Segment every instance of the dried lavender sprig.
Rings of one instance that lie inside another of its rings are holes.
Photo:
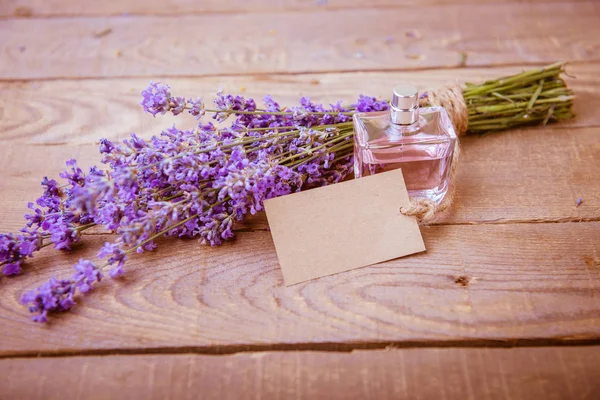
[[[37,199],[36,203],[29,203],[28,206],[34,213],[24,215],[28,223],[18,234],[0,234],[0,264],[4,275],[9,276],[21,273],[23,264],[27,258],[33,257],[34,253],[52,244],[59,250],[69,250],[74,243],[78,241],[82,231],[91,227],[89,216],[85,214],[76,214],[69,210],[69,204],[76,195],[77,190],[83,183],[84,175],[73,160],[68,160],[67,165],[68,169],[59,174],[70,183],[61,187],[54,179],[43,178],[42,183],[44,190],[42,196]],[[90,173],[96,173],[93,169]]]
[[[92,290],[95,284],[101,282],[103,275],[103,270],[115,262],[110,260],[99,267],[89,260],[80,259],[74,266],[75,272],[70,279],[58,280],[54,276],[47,282],[36,289],[25,293],[21,298],[21,303],[28,306],[29,312],[35,314],[31,318],[33,321],[43,323],[48,322],[49,313],[54,313],[68,311],[75,305],[75,297],[77,292],[86,293]],[[123,259],[128,254],[134,251],[171,230],[183,224],[192,219],[198,216],[194,215],[154,235],[130,249],[123,252]]]

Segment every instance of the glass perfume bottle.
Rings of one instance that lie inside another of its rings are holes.
[[[354,114],[355,143],[354,148],[355,153],[354,170],[356,178],[394,169],[401,168],[409,194],[413,198],[425,198],[439,204],[448,190],[452,159],[456,141],[456,132],[444,107],[418,107],[418,89],[409,85],[399,85],[394,88],[389,110],[381,112],[359,113]]]

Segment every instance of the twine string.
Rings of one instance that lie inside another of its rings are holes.
[[[450,207],[454,199],[455,191],[455,177],[460,151],[459,141],[458,137],[466,134],[468,127],[468,110],[459,85],[454,85],[428,91],[426,95],[420,99],[420,106],[440,106],[445,108],[455,128],[457,137],[453,151],[449,176],[449,187],[444,199],[438,204],[430,199],[411,199],[411,206],[407,207],[401,207],[400,212],[404,215],[416,217],[419,224],[427,224],[433,222],[437,215]]]

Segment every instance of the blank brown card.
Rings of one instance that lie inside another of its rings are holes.
[[[274,242],[286,285],[290,285],[424,251],[425,248],[416,219],[401,214],[399,208],[410,204],[401,169],[391,171],[333,185],[309,190],[265,201],[265,207]]]

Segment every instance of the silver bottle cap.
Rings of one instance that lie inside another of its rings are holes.
[[[392,99],[390,103],[391,108],[390,115],[392,124],[409,125],[415,123],[418,119],[418,89],[411,85],[402,84],[393,88],[393,92]]]

